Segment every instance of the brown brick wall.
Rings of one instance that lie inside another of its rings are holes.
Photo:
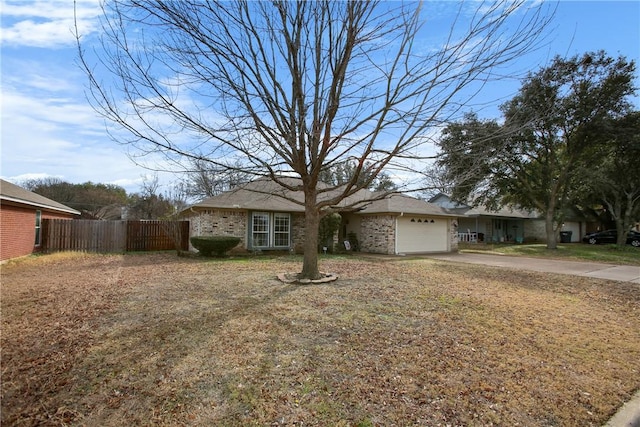
[[[38,251],[39,247],[35,247],[35,231],[36,209],[11,205],[2,204],[0,207],[0,260],[2,261],[31,254]],[[46,211],[42,210],[41,219],[51,218],[72,219],[70,215]]]

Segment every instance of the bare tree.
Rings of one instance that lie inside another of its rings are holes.
[[[165,218],[171,216],[175,211],[172,201],[166,196],[159,192],[160,186],[157,175],[150,176],[145,176],[141,185],[141,191],[130,195],[127,216],[128,219],[134,219],[153,220]]]
[[[353,161],[346,161],[341,163],[335,164],[330,168],[321,170],[319,176],[319,180],[330,185],[337,186],[348,183],[352,178],[353,174],[358,170],[358,164]],[[386,172],[383,171],[373,176],[368,176],[360,170],[360,182],[357,183],[360,188],[366,188],[375,191],[392,191],[397,189],[398,187],[389,176]],[[366,163],[363,170],[368,170]]]
[[[450,32],[439,46],[425,46],[420,37],[422,4],[373,1],[272,2],[183,0],[171,2],[148,0],[111,0],[104,3],[101,44],[89,52],[77,32],[80,64],[89,77],[90,101],[103,116],[128,132],[129,142],[143,153],[163,154],[171,164],[180,165],[189,159],[206,162],[217,168],[239,171],[253,177],[267,177],[285,190],[304,193],[305,223],[305,247],[301,278],[319,277],[317,251],[319,218],[336,210],[338,203],[361,189],[361,175],[374,176],[383,172],[407,175],[420,158],[426,130],[457,112],[472,93],[498,68],[535,48],[552,15],[547,4],[533,6],[524,0],[476,3],[468,21],[461,18],[469,9],[462,3]],[[346,160],[354,160],[358,167],[347,184],[326,187],[318,185],[320,172]],[[93,52],[99,57],[96,64],[90,63]],[[402,180],[409,190],[410,180]],[[293,176],[299,181],[282,179]]]
[[[230,168],[213,165],[208,161],[201,159],[192,159],[191,164],[191,168],[186,175],[186,183],[185,190],[186,196],[193,198],[201,198],[212,197],[237,186],[246,183],[251,180],[251,176],[242,171],[242,165],[237,162],[234,168]]]

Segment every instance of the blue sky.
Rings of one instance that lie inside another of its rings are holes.
[[[85,77],[76,64],[76,48],[73,33],[73,4],[71,0],[16,1],[0,0],[2,17],[1,50],[1,148],[0,177],[15,182],[30,178],[57,177],[72,183],[80,183],[88,181],[121,185],[129,192],[138,191],[143,178],[153,173],[135,164],[127,155],[127,148],[112,141],[106,133],[103,121],[88,104],[84,96]],[[611,56],[623,55],[638,62],[640,58],[640,1],[575,1],[563,0],[558,3],[557,13],[545,46],[513,65],[518,73],[541,68],[556,55],[567,56],[603,49]],[[498,117],[497,106],[515,94],[520,84],[515,77],[486,87],[474,109],[483,117]],[[101,14],[96,0],[78,0],[79,25],[83,34],[93,34],[98,31],[97,18]],[[429,19],[427,25],[446,27],[455,8],[455,2],[426,1],[425,14]],[[159,174],[160,181],[167,190],[175,175]],[[640,103],[636,97],[636,107],[640,109]]]

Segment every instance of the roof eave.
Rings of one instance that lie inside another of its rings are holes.
[[[1,195],[0,200],[19,204],[29,206],[60,212],[68,213],[74,215],[81,215],[80,212],[70,208],[68,209],[57,207],[52,206],[35,202],[27,201],[22,199],[14,198],[9,196]]]

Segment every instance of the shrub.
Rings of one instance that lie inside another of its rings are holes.
[[[241,239],[233,236],[195,236],[190,238],[191,244],[204,256],[216,256],[221,257],[225,255],[225,253],[239,244]]]
[[[318,247],[318,252],[322,251],[322,247],[328,247],[331,253],[333,250],[333,238],[335,233],[339,228],[341,224],[342,218],[340,214],[335,213],[324,216],[320,220],[319,226]]]

